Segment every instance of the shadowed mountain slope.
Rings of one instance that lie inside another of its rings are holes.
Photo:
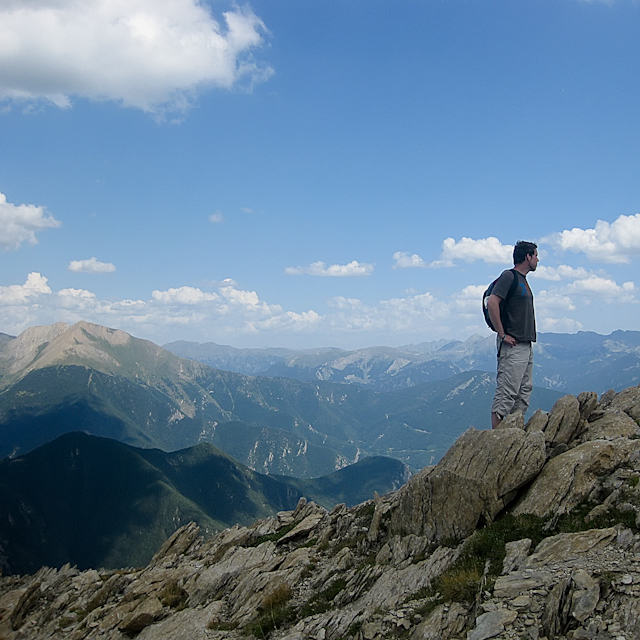
[[[139,449],[111,440],[75,432],[66,434],[21,458],[0,460],[0,569],[14,573],[33,572],[43,565],[60,566],[69,561],[81,568],[137,566],[147,563],[163,541],[179,527],[191,521],[197,522],[204,534],[209,535],[239,523],[244,525],[295,506],[301,496],[306,494],[330,508],[347,497],[351,503],[369,499],[375,491],[386,493],[399,487],[408,477],[407,468],[398,461],[384,458],[366,459],[325,479],[309,480],[299,485],[292,479],[271,477],[256,473],[235,461],[211,444],[203,443],[189,449],[168,453],[155,449]]]

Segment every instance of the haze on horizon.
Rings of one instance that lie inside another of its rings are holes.
[[[631,0],[501,0],[351,1],[325,0],[237,3],[188,0],[88,0],[3,2],[0,13],[0,332],[16,335],[29,326],[83,320],[121,329],[161,344],[176,340],[208,341],[240,347],[391,346],[488,334],[480,310],[480,295],[490,281],[511,264],[511,247],[518,238],[538,242],[542,263],[531,277],[540,332],[637,330],[639,293],[636,277],[640,248],[639,5]]]

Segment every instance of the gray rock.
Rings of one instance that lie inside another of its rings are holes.
[[[573,578],[575,589],[572,594],[571,607],[570,609],[572,617],[580,622],[584,622],[594,612],[600,597],[600,589],[598,581],[592,578],[590,574],[586,571],[582,569],[577,571]]]
[[[520,429],[511,429],[478,431],[471,429],[463,434],[435,468],[427,473],[417,473],[399,492],[399,499],[392,515],[392,531],[405,534],[412,533],[425,536],[430,540],[440,542],[446,539],[461,539],[471,534],[482,517],[489,522],[503,509],[515,495],[515,491],[535,477],[543,467],[546,455],[543,435],[538,431],[526,432]]]
[[[137,605],[133,611],[127,615],[118,627],[121,631],[127,634],[131,634],[138,633],[158,619],[162,615],[163,609],[161,602],[157,598],[152,596],[144,599],[141,603]]]
[[[431,612],[427,618],[415,627],[410,637],[413,640],[448,640],[452,638],[459,638],[467,623],[468,607],[460,603],[454,602],[449,606],[439,605]]]
[[[556,401],[550,413],[548,421],[544,431],[546,441],[552,446],[560,444],[568,444],[575,435],[580,419],[580,406],[576,396],[568,395]]]
[[[592,412],[596,407],[598,403],[598,398],[597,393],[593,392],[583,392],[578,395],[577,399],[579,404],[580,419],[588,420]]]
[[[584,441],[600,439],[609,440],[613,440],[621,437],[628,438],[636,437],[640,436],[640,426],[626,413],[619,409],[610,408],[604,411],[603,415],[597,420],[590,423],[581,435],[581,439]]]
[[[532,542],[528,537],[517,541],[506,543],[505,547],[506,553],[503,563],[503,567],[502,574],[505,575],[519,568],[523,565],[530,550]]]
[[[543,634],[550,638],[554,638],[564,632],[568,623],[570,606],[570,588],[571,582],[569,578],[565,577],[560,580],[552,589],[547,599],[541,621]]]
[[[620,439],[615,441],[592,441],[584,443],[552,459],[548,462],[514,510],[515,515],[527,513],[542,516],[552,513],[560,515],[568,512],[588,496],[598,484],[600,476],[635,458],[640,450],[640,442],[635,440]]]
[[[526,566],[532,568],[539,568],[553,563],[557,563],[584,556],[593,551],[601,550],[617,542],[618,531],[615,527],[605,529],[596,529],[575,533],[564,533],[546,538],[537,546],[533,554],[527,558]]]
[[[544,431],[547,425],[549,417],[548,413],[538,409],[528,421],[525,426],[525,431]]]
[[[517,616],[517,612],[506,609],[500,609],[483,614],[477,618],[475,628],[471,631],[467,633],[467,640],[486,640],[494,637],[500,634],[504,631],[506,625],[513,623]]]

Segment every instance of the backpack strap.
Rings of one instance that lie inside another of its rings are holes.
[[[512,296],[517,288],[518,284],[518,276],[517,271],[518,270],[514,269],[509,270],[513,273],[513,281],[508,291],[505,301]]]
[[[511,269],[513,276],[513,280],[505,297],[502,308],[501,319],[505,333],[507,332],[508,328],[506,324],[507,307],[507,303],[509,299],[515,292],[518,286],[518,277],[516,269]]]

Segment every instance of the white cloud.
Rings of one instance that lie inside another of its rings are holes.
[[[571,280],[591,277],[593,274],[582,267],[576,268],[566,265],[560,265],[557,267],[550,267],[542,265],[539,265],[535,272],[530,273],[529,276],[533,278],[552,281]]]
[[[640,213],[630,216],[621,215],[612,224],[606,221],[598,220],[594,229],[587,229],[575,228],[551,235],[541,241],[554,245],[559,250],[585,254],[591,261],[610,263],[626,263],[630,262],[631,257],[640,255]]]
[[[209,220],[211,223],[218,224],[223,222],[224,220],[224,216],[222,212],[218,211],[217,211],[209,216]]]
[[[447,238],[443,241],[441,257],[429,265],[434,268],[447,267],[453,267],[458,261],[473,262],[480,260],[490,264],[508,264],[512,263],[513,246],[502,244],[495,236],[476,240],[464,237],[458,243],[452,238]]]
[[[576,281],[568,285],[567,290],[570,294],[591,297],[595,297],[604,300],[616,299],[626,302],[636,302],[635,296],[637,289],[633,282],[625,282],[621,286],[611,279],[593,275],[590,277]]]
[[[559,309],[563,310],[574,311],[576,307],[571,297],[560,293],[543,290],[536,294],[535,301],[536,310],[545,312],[551,309]]]
[[[198,288],[184,286],[177,288],[171,288],[166,291],[153,290],[152,295],[153,299],[164,304],[175,304],[196,305],[201,303],[219,300],[218,294],[204,292]]]
[[[6,250],[18,249],[24,241],[33,244],[38,244],[36,233],[48,228],[55,228],[61,226],[60,222],[50,215],[46,214],[46,208],[33,205],[15,205],[7,202],[6,196],[0,192],[0,246]]]
[[[284,272],[288,275],[309,275],[316,276],[339,277],[368,276],[373,272],[374,268],[373,264],[361,263],[355,260],[345,265],[340,265],[336,264],[327,267],[325,263],[321,261],[316,262],[306,267],[287,267]]]
[[[336,296],[327,301],[328,306],[332,308],[339,309],[354,309],[361,306],[362,302],[358,299],[352,298],[346,298],[343,296]]]
[[[392,269],[405,268],[426,268],[428,265],[418,254],[410,254],[407,252],[401,252],[399,251],[393,254],[393,258],[395,262]]]
[[[98,274],[115,272],[116,268],[114,264],[101,262],[94,257],[83,260],[72,260],[68,267],[68,271],[79,273],[87,273]]]
[[[96,100],[112,100],[150,112],[186,109],[197,90],[209,87],[231,88],[241,83],[252,84],[266,79],[274,72],[269,66],[256,62],[250,54],[264,43],[265,25],[249,10],[236,7],[223,13],[224,26],[214,19],[205,3],[194,0],[39,0],[28,2],[3,2],[0,6],[0,99],[22,101],[42,101],[69,108],[73,95]]]
[[[0,305],[8,305],[21,304],[27,302],[29,298],[42,294],[49,294],[53,293],[47,283],[48,279],[37,272],[33,272],[28,275],[27,280],[24,285],[20,285],[0,286]]]
[[[568,333],[574,333],[583,330],[584,327],[582,323],[573,319],[564,317],[560,318],[544,317],[539,317],[537,323],[539,330],[543,332]]]

